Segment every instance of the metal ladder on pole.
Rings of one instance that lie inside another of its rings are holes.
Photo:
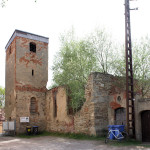
[[[126,57],[126,94],[127,98],[126,103],[127,113],[126,111],[127,117],[126,115],[127,121],[127,130],[128,134],[134,137],[135,135],[135,124],[134,107],[134,93],[133,80],[133,76],[132,59],[132,52],[131,37],[130,20],[130,11],[129,0],[125,0],[125,38],[126,36],[125,41]]]

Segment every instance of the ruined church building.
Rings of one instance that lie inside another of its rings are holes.
[[[114,83],[118,83],[118,78],[108,74],[104,74],[96,72],[89,75],[88,81],[86,85],[85,92],[85,96],[86,100],[80,111],[74,114],[70,114],[67,109],[68,101],[68,96],[67,98],[65,87],[59,87],[49,90],[48,91],[46,87],[48,79],[48,47],[49,39],[45,37],[18,30],[15,30],[13,34],[8,42],[6,46],[6,86],[5,84],[6,91],[5,114],[7,120],[16,120],[16,132],[21,133],[25,132],[27,125],[34,126],[38,126],[40,131],[48,131],[78,133],[82,133],[92,135],[102,135],[105,130],[106,130],[108,125],[119,124],[126,124],[126,93],[124,88]],[[150,99],[140,99],[140,95],[136,95],[135,100],[135,106],[136,136],[137,140],[150,141],[150,129],[148,129],[150,125]],[[29,117],[29,122],[21,122],[21,117]]]

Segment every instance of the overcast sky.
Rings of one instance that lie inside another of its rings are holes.
[[[5,87],[5,47],[9,39],[13,33],[15,29],[17,29],[48,37],[49,37],[49,68],[51,68],[54,56],[59,49],[59,36],[66,31],[70,30],[73,26],[78,37],[82,37],[86,34],[91,32],[97,27],[102,28],[106,28],[107,31],[111,33],[114,39],[118,41],[123,43],[125,41],[124,32],[125,32],[124,25],[124,0],[38,0],[35,4],[34,0],[9,0],[6,4],[6,8],[0,8],[0,86]],[[131,23],[132,39],[136,39],[146,35],[150,35],[150,0],[139,0],[135,2],[130,2],[132,7],[139,7],[139,11],[131,11]],[[52,77],[52,71],[49,69],[49,78],[48,87],[51,83]]]

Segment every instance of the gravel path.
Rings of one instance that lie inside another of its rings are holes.
[[[102,141],[83,140],[78,140],[63,138],[48,136],[45,137],[41,136],[43,137],[30,138],[30,139],[11,137],[0,137],[0,150],[150,150],[150,148],[145,148],[141,146],[138,146],[116,147],[108,145],[107,145]]]

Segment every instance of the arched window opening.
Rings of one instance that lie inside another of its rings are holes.
[[[126,109],[124,108],[119,108],[115,110],[115,124],[118,125],[126,125]]]
[[[35,97],[32,97],[30,101],[30,113],[36,113],[37,111],[37,102]]]
[[[36,44],[32,42],[30,44],[30,51],[36,53]]]

